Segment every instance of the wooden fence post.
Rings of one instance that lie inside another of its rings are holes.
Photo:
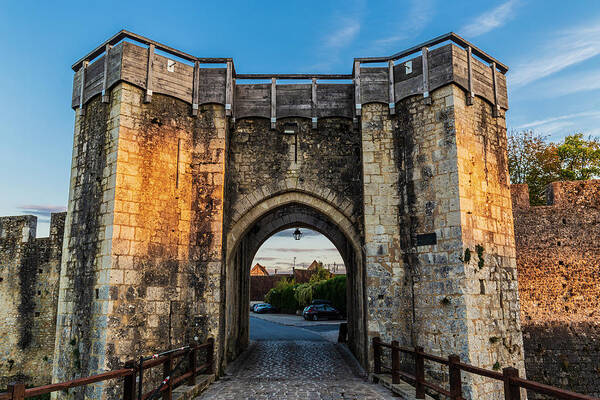
[[[399,384],[400,382],[400,373],[399,375],[400,367],[400,353],[398,348],[399,346],[399,342],[397,341],[391,341],[392,349],[392,383],[395,384]]]
[[[11,396],[10,399],[13,400],[21,400],[25,398],[25,388],[24,384],[20,383],[12,383],[8,385],[8,392]]]
[[[512,367],[508,367],[503,369],[504,393],[505,400],[520,400],[521,398],[520,391],[520,387],[512,383],[511,378],[520,376],[519,375],[518,369]]]
[[[172,369],[172,358],[171,354],[169,354],[163,365],[163,379],[169,378],[166,389],[163,393],[162,398],[164,400],[171,400],[172,398],[172,388],[171,383],[172,379],[171,375]]]
[[[449,356],[449,374],[450,396],[451,400],[460,400],[462,397],[462,390],[461,371],[459,365],[460,357],[454,354]]]
[[[381,341],[380,337],[373,337],[372,342],[374,358],[374,373],[377,374],[381,374],[381,350],[380,343]]]
[[[208,374],[213,374],[215,373],[214,356],[214,350],[215,352],[214,345],[215,341],[214,338],[209,338],[208,341],[209,345],[207,347],[207,362],[209,365],[208,370]]]
[[[143,358],[144,357],[140,356],[138,369],[139,367],[139,372],[137,385],[138,393],[138,400],[142,400],[143,390]]]
[[[347,334],[348,330],[347,327],[347,323],[341,323],[339,326],[338,339],[338,343],[346,343],[347,341]]]
[[[125,376],[124,381],[123,396],[124,400],[133,400],[135,396],[136,390],[136,376],[135,361],[131,360],[125,363],[125,368],[134,368],[133,372],[129,375]]]
[[[414,356],[415,354],[415,376],[416,380],[415,385],[415,395],[416,399],[424,399],[425,397],[424,384],[423,386],[424,378],[424,364],[423,351],[424,351],[423,347],[416,346]]]
[[[188,354],[188,371],[191,372],[191,376],[188,380],[188,385],[193,386],[196,384],[196,371],[197,349],[197,345],[195,344],[190,344],[190,350]]]

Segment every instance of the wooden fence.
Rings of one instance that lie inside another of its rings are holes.
[[[437,356],[425,353],[422,347],[409,348],[401,346],[395,340],[390,344],[382,342],[378,336],[372,340],[374,356],[374,372],[376,376],[382,374],[384,370],[389,371],[392,377],[392,384],[399,384],[402,377],[414,386],[417,399],[424,399],[426,388],[443,395],[453,400],[462,400],[462,372],[470,373],[503,382],[505,400],[521,400],[521,388],[526,389],[534,393],[548,395],[554,398],[568,400],[600,400],[594,397],[576,393],[521,378],[517,369],[512,367],[505,368],[500,372],[477,367],[461,362],[459,355],[451,355],[447,358]],[[431,382],[425,381],[425,370],[424,365],[426,359],[448,367],[449,381],[449,390]],[[408,354],[414,358],[414,371],[410,373],[401,370],[400,353]],[[391,366],[382,364],[382,352],[384,348],[391,349]]]
[[[214,373],[214,338],[202,344],[192,344],[146,357],[142,357],[138,360],[130,360],[125,363],[124,368],[64,382],[31,388],[27,388],[22,384],[18,383],[9,385],[8,392],[0,393],[0,400],[19,400],[77,387],[85,386],[93,383],[115,379],[123,378],[123,400],[151,400],[161,396],[163,400],[171,400],[173,389],[185,381],[189,385],[195,385],[197,376],[201,373],[210,374]],[[162,365],[163,379],[157,387],[147,393],[143,393],[143,384],[144,372]],[[204,348],[206,355],[204,364],[198,366],[198,355]],[[176,377],[179,367],[187,360],[186,370]]]

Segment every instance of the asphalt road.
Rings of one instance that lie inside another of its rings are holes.
[[[258,318],[250,316],[250,339],[260,341],[292,341],[296,340],[311,341],[326,341],[323,337],[318,334],[311,332],[306,329],[292,326],[286,326],[271,322]],[[333,326],[333,329],[337,329],[337,326]]]

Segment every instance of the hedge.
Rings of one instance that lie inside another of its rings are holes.
[[[322,299],[331,301],[333,306],[337,308],[345,316],[347,311],[346,304],[346,287],[347,283],[346,276],[338,276],[333,278],[311,283],[297,284],[292,280],[290,281],[283,279],[272,289],[265,295],[265,302],[277,307],[281,312],[288,313],[294,313],[310,304],[315,299]]]

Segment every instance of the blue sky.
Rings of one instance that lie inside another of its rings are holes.
[[[450,31],[459,33],[510,67],[508,76],[510,109],[507,117],[508,129],[532,129],[556,139],[577,131],[600,136],[600,0],[563,1],[549,0],[454,1],[432,0],[382,1],[285,1],[205,2],[197,1],[14,2],[4,1],[0,9],[0,163],[0,215],[36,214],[39,218],[38,235],[47,235],[49,211],[63,209],[67,202],[74,113],[70,108],[72,76],[70,65],[123,27],[199,57],[234,57],[238,73],[283,72],[351,73],[353,57],[389,55]],[[282,249],[285,236],[270,239],[264,246]],[[323,249],[332,248],[322,237],[312,237]],[[280,252],[282,260],[290,258],[288,253]],[[297,243],[308,243],[306,238]]]

